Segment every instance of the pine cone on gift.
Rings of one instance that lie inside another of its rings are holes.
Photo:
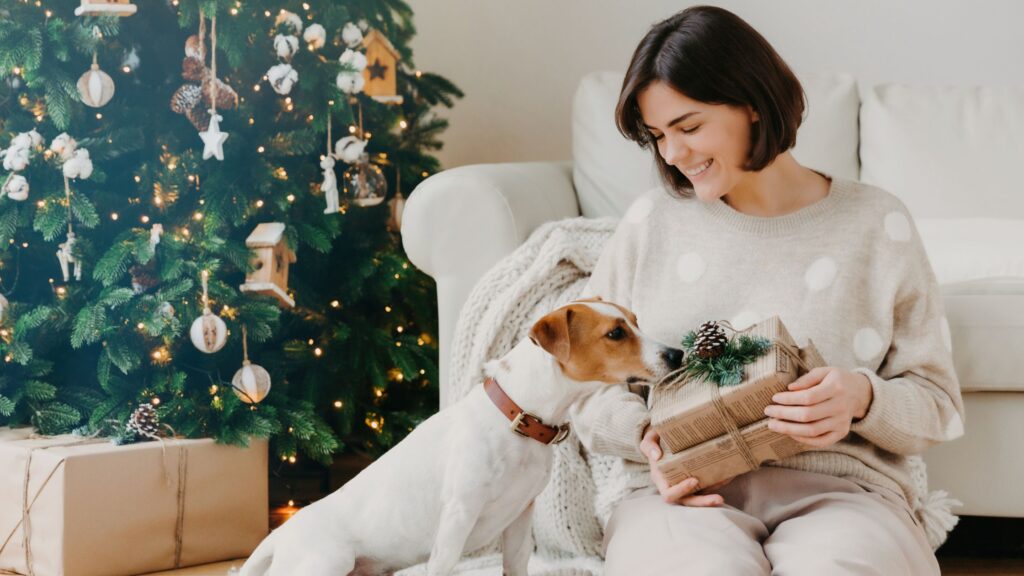
[[[705,359],[715,358],[721,355],[725,350],[728,340],[723,328],[713,321],[709,321],[702,324],[699,328],[694,339],[693,347],[698,356]]]
[[[126,426],[127,433],[134,434],[137,440],[146,439],[158,439],[159,421],[154,405],[147,403],[142,403],[131,415]]]

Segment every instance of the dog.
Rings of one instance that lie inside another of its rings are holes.
[[[656,342],[639,331],[635,314],[616,304],[593,298],[571,302],[545,315],[532,326],[529,334],[508,353],[484,366],[488,378],[463,398],[424,421],[404,439],[340,489],[301,510],[263,540],[241,569],[241,576],[324,576],[385,574],[426,561],[429,575],[449,575],[464,552],[477,550],[502,536],[504,575],[525,575],[531,550],[530,536],[533,502],[548,482],[554,457],[548,444],[559,441],[569,432],[566,423],[571,405],[603,386],[626,383],[652,385],[681,366],[683,351]]]

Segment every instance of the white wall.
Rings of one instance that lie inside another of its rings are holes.
[[[604,69],[625,70],[633,50],[650,25],[691,4],[659,0],[410,0],[418,33],[412,44],[417,67],[447,76],[467,94],[453,109],[438,112],[452,123],[442,137],[446,147],[438,154],[445,167],[484,162],[570,159],[570,106],[577,81],[589,71]],[[1024,86],[1024,2],[1017,0],[733,0],[709,2],[734,11],[760,31],[796,72],[852,72],[863,83],[895,82],[962,85],[985,83]]]

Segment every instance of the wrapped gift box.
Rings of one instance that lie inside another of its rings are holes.
[[[767,338],[773,343],[768,352],[744,367],[743,382],[733,386],[720,386],[705,379],[692,379],[683,385],[672,384],[652,389],[650,403],[651,425],[660,435],[663,447],[667,453],[676,453],[727,433],[729,428],[726,418],[730,418],[738,429],[764,418],[763,411],[775,393],[783,391],[799,376],[799,366],[790,355],[801,356],[801,351],[777,315],[757,324],[745,334]]]
[[[664,456],[657,465],[671,486],[692,476],[697,478],[701,488],[757,468],[767,462],[781,460],[812,448],[768,429],[764,410],[771,402],[772,395],[787,390],[788,385],[811,369],[827,365],[812,341],[802,348],[798,348],[779,318],[773,317],[756,325],[748,334],[769,338],[774,345],[767,353],[745,367],[743,380],[739,385],[722,387],[704,380],[693,380],[681,386],[670,386],[652,391],[652,425],[659,432]]]
[[[0,571],[39,576],[115,576],[139,574],[248,556],[268,532],[268,461],[266,441],[254,441],[246,448],[216,444],[212,439],[184,440],[175,439],[117,446],[104,439],[86,439],[70,436],[27,438],[17,430],[0,434]]]

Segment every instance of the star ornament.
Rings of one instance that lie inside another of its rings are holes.
[[[214,109],[210,109],[211,117],[207,131],[203,132],[198,132],[204,143],[203,160],[213,157],[222,162],[224,157],[223,149],[223,145],[230,134],[220,131],[219,122],[223,117],[217,114]]]
[[[371,80],[376,78],[383,79],[385,78],[388,67],[382,64],[378,57],[373,64],[367,67],[369,71]]]

